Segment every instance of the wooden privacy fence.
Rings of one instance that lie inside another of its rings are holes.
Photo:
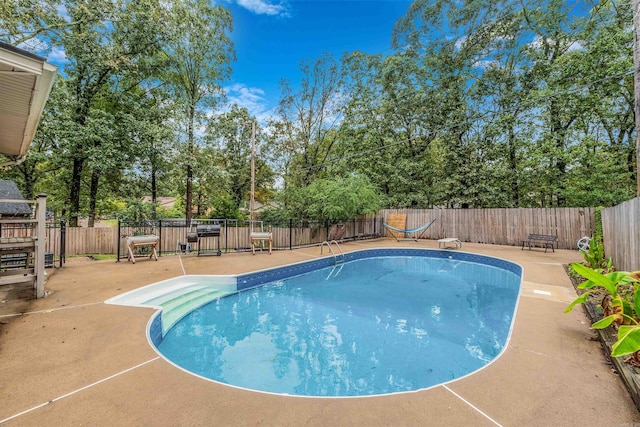
[[[412,229],[425,224],[433,219],[437,220],[422,234],[422,238],[434,240],[451,237],[457,238],[464,242],[509,245],[519,246],[532,233],[558,236],[558,249],[577,249],[577,242],[581,237],[593,235],[594,226],[595,208],[586,207],[584,208],[507,208],[485,209],[389,209],[380,211],[377,215],[386,221],[389,214],[407,214],[406,229]]]
[[[422,234],[421,238],[434,240],[449,237],[456,237],[465,242],[510,245],[518,246],[532,233],[558,236],[558,247],[562,249],[577,249],[577,242],[582,236],[593,236],[595,208],[533,208],[491,209],[386,209],[368,217],[343,222],[346,226],[345,239],[370,238],[386,234],[381,222],[386,222],[390,213],[407,214],[406,229],[416,228],[435,218],[436,222]],[[68,227],[66,237],[66,255],[91,254],[116,254],[118,246],[118,227],[102,227],[90,228]],[[303,221],[292,221],[287,224],[275,224],[271,226],[274,248],[286,249],[319,244],[327,238],[329,230],[327,223]],[[192,228],[171,226],[160,227],[156,225],[139,228],[121,235],[121,255],[126,257],[124,238],[129,234],[159,234],[161,253],[177,252],[179,243],[186,243],[186,234]],[[250,248],[249,226],[239,224],[235,226],[221,227],[220,243],[222,250],[245,250]],[[201,243],[201,250],[215,250],[217,245],[215,238],[204,238]],[[636,216],[622,221],[628,225],[634,219],[640,217],[636,212]]]
[[[614,265],[617,270],[628,271],[634,271],[640,269],[640,197],[633,199],[616,206],[604,209],[601,212],[605,253],[607,257],[611,257]]]
[[[92,228],[76,227],[66,227],[66,255],[70,256],[82,254],[116,254],[118,229],[115,227],[96,227]],[[58,228],[50,231],[56,234],[60,232]]]

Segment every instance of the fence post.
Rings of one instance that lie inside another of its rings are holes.
[[[357,223],[356,218],[354,218],[353,221],[353,229],[352,227],[353,232],[353,236],[350,237],[353,237],[355,241],[355,239],[357,236],[357,227],[356,229]]]
[[[329,223],[328,219],[324,221],[324,226],[326,230],[325,241],[328,241],[329,239],[330,230],[329,229]]]
[[[60,258],[59,260],[60,268],[62,268],[63,263],[66,262],[66,223],[64,219],[60,220]]]
[[[36,213],[36,218],[37,222],[36,227],[36,244],[35,252],[36,258],[35,262],[36,272],[36,281],[35,285],[36,289],[36,297],[41,298],[45,296],[45,257],[46,243],[45,234],[46,212],[46,194],[39,194],[36,199],[37,200]]]
[[[162,219],[158,220],[159,235],[159,239],[158,246],[159,246],[158,253],[159,256],[162,256]]]
[[[292,233],[293,223],[293,219],[290,219],[289,222],[289,249],[292,250]]]
[[[117,245],[116,262],[119,262],[120,260],[120,247],[121,231],[121,227],[120,218],[118,218],[117,227],[118,225],[117,240]]]

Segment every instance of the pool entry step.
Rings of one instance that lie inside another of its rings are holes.
[[[162,333],[163,337],[172,326],[190,312],[220,298],[237,292],[237,281],[235,276],[185,275],[162,281],[130,291],[107,300],[106,303],[141,307],[152,307],[162,309],[160,318],[162,325]]]
[[[232,292],[204,286],[189,290],[183,289],[176,295],[164,300],[158,304],[152,304],[162,306],[162,327],[164,336],[169,329],[184,316],[194,310],[210,302],[230,294],[234,292]]]

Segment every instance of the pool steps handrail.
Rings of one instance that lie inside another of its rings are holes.
[[[331,271],[327,276],[325,279],[326,280],[330,280],[333,276],[334,278],[338,276],[345,264],[343,262],[339,264],[334,264],[334,265]]]
[[[321,256],[323,253],[323,248],[325,244],[326,244],[330,252],[334,259],[334,265],[337,265],[339,263],[344,263],[344,254],[340,246],[336,240],[326,241],[326,240],[322,242],[321,247]],[[338,256],[333,250],[331,246],[335,244],[339,251],[339,252]]]

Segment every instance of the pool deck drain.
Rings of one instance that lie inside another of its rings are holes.
[[[233,388],[194,377],[161,360],[147,342],[145,328],[154,310],[101,304],[106,299],[143,285],[184,274],[234,274],[301,261],[320,255],[317,247],[263,254],[225,254],[221,257],[161,257],[159,261],[142,261],[135,264],[106,261],[79,263],[69,262],[65,268],[53,272],[46,287],[53,293],[43,300],[15,300],[0,297],[0,321],[0,402],[0,419],[8,425],[211,425],[213,419],[217,425],[390,425],[473,426],[626,425],[640,422],[640,416],[619,377],[612,373],[580,309],[564,315],[563,311],[573,290],[561,264],[582,259],[576,251],[522,251],[517,247],[465,243],[464,251],[500,257],[523,265],[525,279],[510,343],[500,358],[474,375],[420,392],[361,398],[318,399],[270,395]],[[416,247],[437,249],[437,241],[403,242],[381,239],[342,244],[345,251],[371,247]],[[591,400],[581,396],[599,396]]]

